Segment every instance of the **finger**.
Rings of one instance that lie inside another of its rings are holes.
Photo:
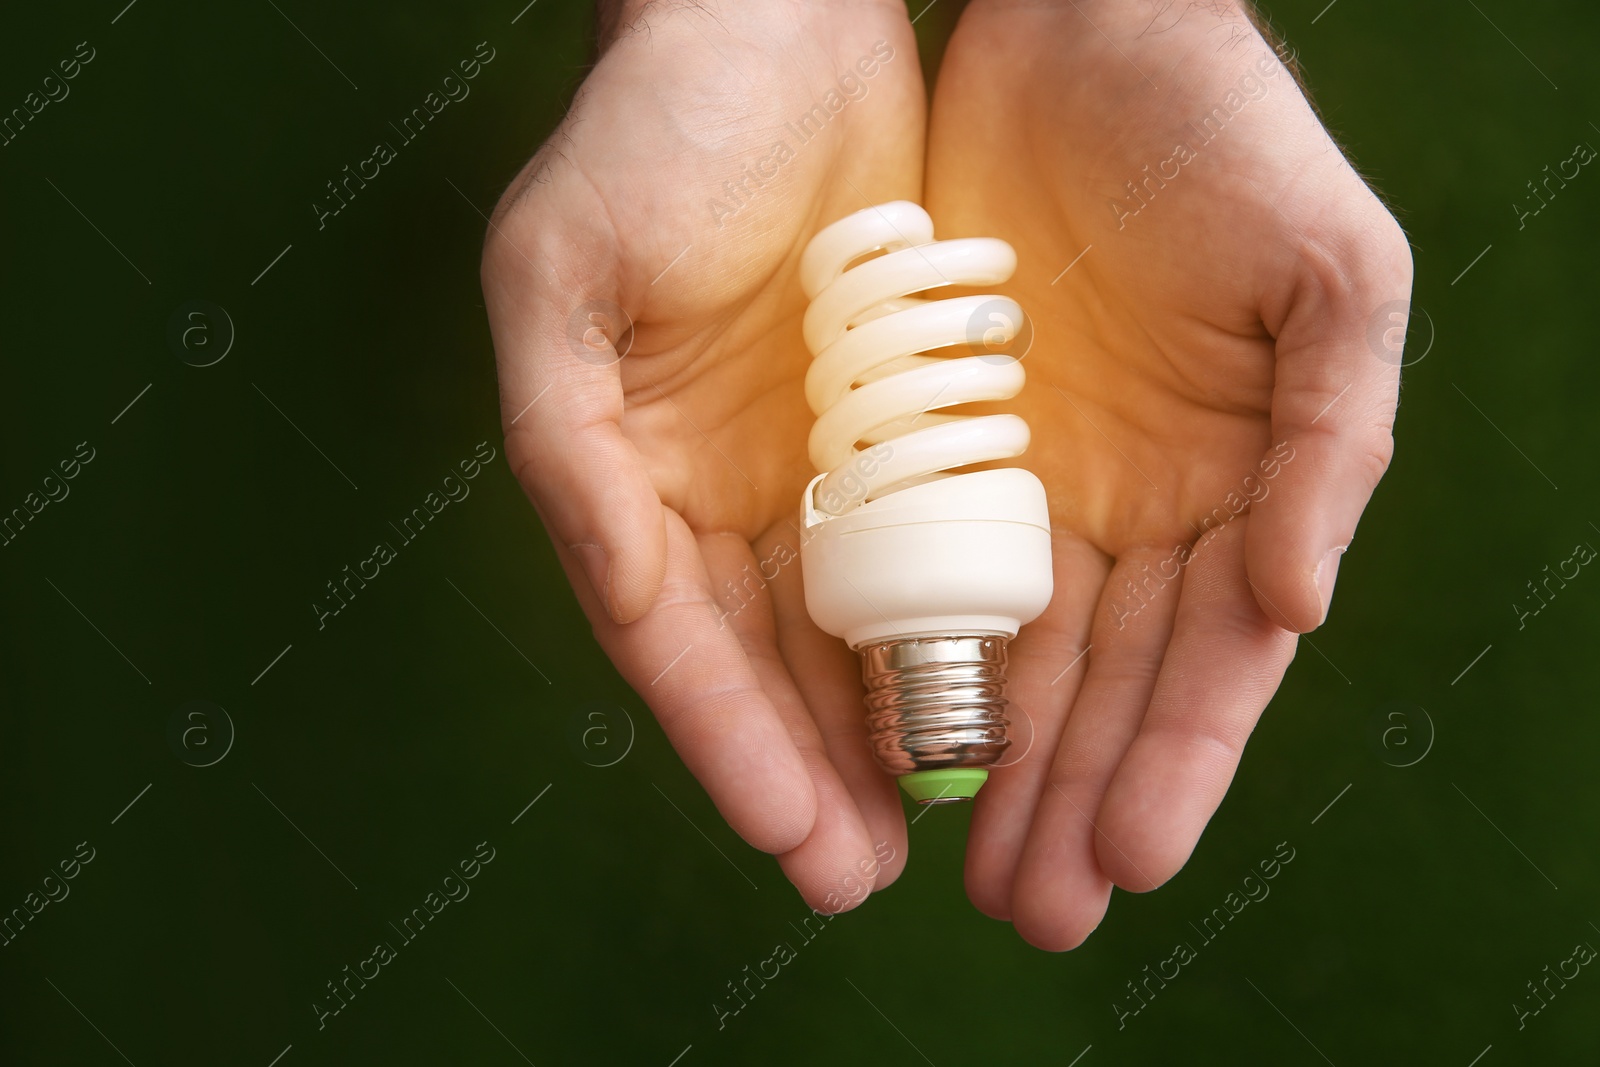
[[[1105,555],[1075,536],[1057,532],[1052,549],[1054,596],[1044,615],[1025,626],[1008,648],[1007,693],[1011,731],[1021,751],[1005,754],[977,796],[968,835],[964,882],[969,897],[980,912],[1005,921],[1013,917],[1013,879],[1070,706],[1084,677],[1093,609],[1109,568]]]
[[[1258,604],[1245,575],[1246,527],[1257,520],[1246,514],[1201,541],[1185,571],[1171,639],[1141,729],[1116,772],[1101,804],[1096,850],[1101,867],[1121,888],[1142,892],[1163,883],[1181,868],[1226,792],[1248,738],[1293,657],[1297,638],[1268,619]]]
[[[1267,495],[1253,504],[1248,545],[1248,573],[1263,594],[1257,600],[1269,618],[1299,633],[1314,629],[1326,619],[1341,556],[1393,452],[1392,430],[1398,398],[1400,352],[1396,339],[1404,336],[1404,310],[1411,291],[1412,263],[1404,233],[1364,186],[1350,192],[1366,206],[1318,254],[1305,253],[1299,277],[1287,280],[1283,299],[1269,299],[1265,317],[1276,340],[1276,372],[1272,401],[1273,446],[1260,463]],[[1348,182],[1360,187],[1359,179],[1347,170]]]
[[[554,538],[579,559],[586,579],[613,620],[627,623],[640,617],[660,590],[666,568],[666,543],[659,498],[636,449],[622,433],[623,396],[618,365],[631,344],[630,321],[619,306],[613,241],[575,204],[562,204],[562,192],[532,195],[494,224],[485,248],[482,279],[496,353],[508,461]]]
[[[859,655],[815,625],[806,609],[799,551],[801,537],[792,521],[782,521],[761,540],[762,575],[776,572],[769,582],[779,651],[821,737],[828,759],[854,801],[870,839],[873,890],[881,890],[893,883],[904,869],[907,858],[906,822],[895,779],[879,766],[870,748]]]
[[[873,887],[872,847],[865,824],[855,802],[829,758],[824,742],[780,653],[773,615],[773,597],[764,576],[773,566],[753,553],[750,544],[737,534],[706,534],[698,538],[714,588],[718,589],[722,624],[737,637],[762,687],[773,704],[807,770],[816,795],[816,816],[809,835],[796,847],[779,856],[780,867],[812,908],[830,913],[848,910],[863,902]]]
[[[623,677],[646,699],[672,744],[732,828],[752,846],[770,853],[787,853],[810,836],[817,813],[816,789],[793,737],[765,690],[735,632],[719,624],[706,569],[693,535],[679,516],[663,508],[667,540],[667,574],[658,598],[638,621],[616,624],[600,608],[597,595],[574,573],[579,564],[567,550],[560,555],[599,640]]]
[[[1096,608],[1088,668],[1057,747],[1017,871],[1013,894],[1014,922],[1019,935],[1038,948],[1060,952],[1080,945],[1103,919],[1113,885],[1101,868],[1096,852],[1101,801],[1143,721],[1173,629],[1188,551],[1185,547],[1145,547],[1126,552],[1114,565]]]

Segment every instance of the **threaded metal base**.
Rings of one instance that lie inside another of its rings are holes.
[[[892,774],[957,767],[982,767],[997,762],[1007,746],[1004,689],[1007,639],[994,635],[958,635],[877,642],[860,648],[871,742],[879,763]]]

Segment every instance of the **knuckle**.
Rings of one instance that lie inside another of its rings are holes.
[[[1393,434],[1389,429],[1379,427],[1368,435],[1356,455],[1357,468],[1360,472],[1368,488],[1375,488],[1390,467],[1393,458],[1395,446]]]

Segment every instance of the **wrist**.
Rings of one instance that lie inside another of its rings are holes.
[[[687,0],[595,0],[598,45],[602,52],[633,26],[640,22],[650,9],[656,9],[656,13],[660,14],[686,5]]]
[[[639,26],[685,10],[706,14],[707,5],[701,0],[596,0],[598,40],[601,51]],[[758,22],[764,19],[774,19],[792,31],[799,16],[811,16],[829,9],[856,9],[882,6],[904,13],[904,0],[872,0],[868,3],[842,3],[838,0],[732,0],[721,13],[711,12],[721,20]]]

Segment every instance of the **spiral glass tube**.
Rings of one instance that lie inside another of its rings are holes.
[[[808,608],[820,628],[843,638],[861,654],[873,748],[878,760],[923,804],[971,798],[1006,745],[1005,655],[1007,642],[1048,603],[1051,591],[1049,524],[1043,486],[1022,468],[965,469],[1019,456],[1030,442],[1027,424],[1014,414],[965,415],[943,409],[1017,396],[1025,380],[1020,360],[993,350],[1013,340],[1026,320],[1015,301],[992,294],[932,300],[920,294],[948,285],[993,285],[1007,280],[1017,265],[1012,247],[992,237],[935,241],[931,219],[919,206],[901,200],[858,212],[819,231],[801,257],[801,280],[810,302],[803,324],[804,341],[814,358],[806,379],[806,400],[817,418],[809,438],[809,455],[819,474],[807,488],[801,511],[808,533],[802,549]]]

